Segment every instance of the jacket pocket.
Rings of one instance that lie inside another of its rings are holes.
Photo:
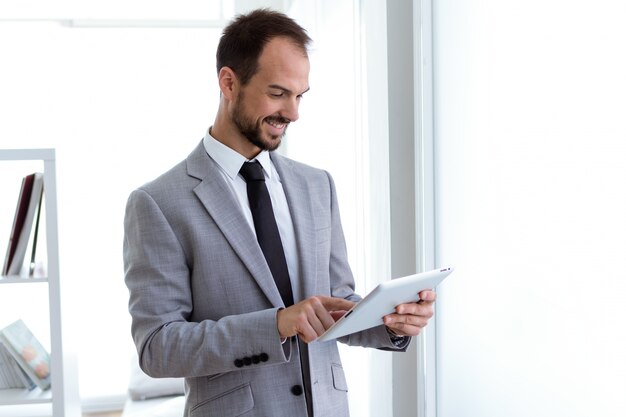
[[[331,368],[333,380],[333,385],[336,390],[344,391],[347,392],[348,390],[344,372],[342,366],[338,364],[331,364]]]
[[[237,417],[251,410],[254,406],[254,401],[249,383],[244,385],[239,386],[199,403],[191,409],[191,416],[194,417],[212,416],[217,415],[227,417]]]

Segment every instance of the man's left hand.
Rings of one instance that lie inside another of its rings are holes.
[[[430,290],[425,290],[419,293],[420,300],[416,303],[411,303],[398,305],[395,312],[385,316],[383,319],[386,326],[395,334],[399,336],[417,336],[427,324],[429,320],[433,315],[434,311],[433,305],[436,298],[435,292]]]

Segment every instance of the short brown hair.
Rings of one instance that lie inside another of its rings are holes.
[[[226,66],[234,71],[242,84],[245,85],[258,70],[258,59],[265,45],[272,39],[276,37],[287,37],[307,55],[307,48],[311,41],[305,30],[292,19],[282,13],[267,9],[257,9],[247,14],[237,16],[224,30],[217,49],[216,58],[217,71]]]

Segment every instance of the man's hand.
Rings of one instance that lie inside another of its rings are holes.
[[[314,296],[300,302],[284,309],[278,311],[277,315],[278,329],[281,338],[288,338],[297,334],[303,342],[309,343],[313,341],[322,334],[339,318],[347,311],[351,309],[355,303],[344,299],[325,296]]]
[[[388,315],[383,318],[385,325],[395,334],[399,336],[417,336],[427,324],[429,319],[432,317],[434,312],[433,307],[436,297],[435,291],[425,290],[419,293],[420,301],[414,303],[402,304],[396,307],[396,312]]]

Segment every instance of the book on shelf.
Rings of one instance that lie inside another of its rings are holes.
[[[50,388],[51,381],[50,366],[50,358],[48,353],[22,320],[20,319],[0,330],[0,341],[24,373],[36,386],[43,390]]]
[[[2,275],[23,275],[32,276],[34,267],[37,242],[37,235],[41,209],[41,204],[43,197],[43,173],[33,173],[23,178],[16,209],[12,228],[5,258]],[[24,262],[29,246],[30,248],[30,261],[26,270],[24,270]]]
[[[0,342],[0,390],[5,389],[26,389],[31,390],[36,387],[35,383],[29,377],[4,345],[4,344]]]

